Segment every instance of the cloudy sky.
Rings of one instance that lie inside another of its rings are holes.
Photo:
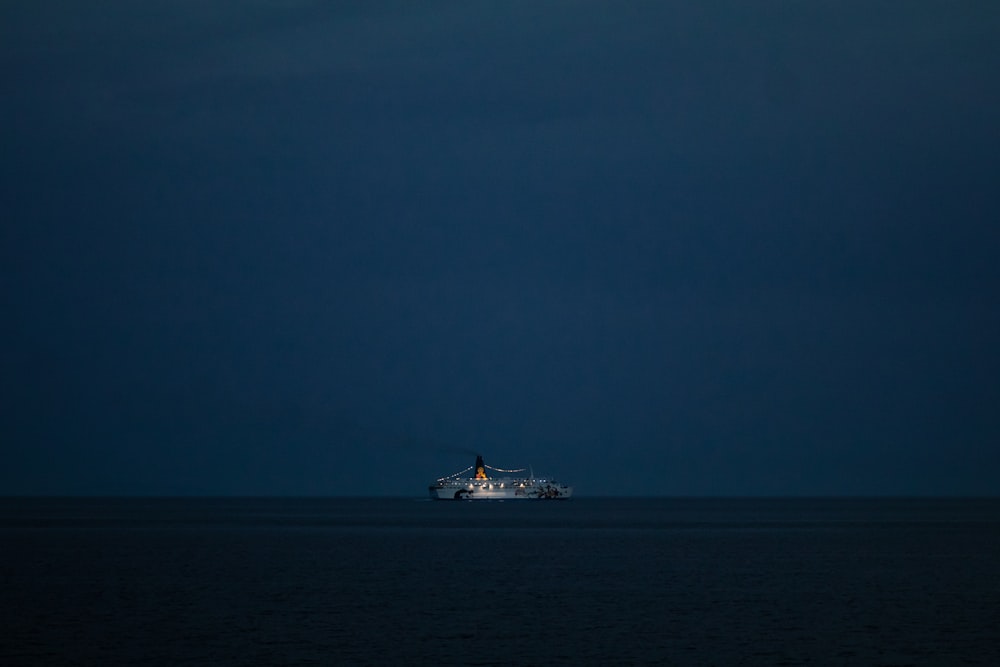
[[[1000,475],[1000,4],[989,2],[631,2],[145,1],[14,0],[0,6],[0,449],[0,494],[424,495],[428,481],[468,466],[477,450],[495,467],[529,466],[575,484],[580,495],[999,494]]]

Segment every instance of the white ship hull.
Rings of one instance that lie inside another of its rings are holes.
[[[534,499],[562,499],[572,497],[573,488],[554,481],[515,479],[493,479],[489,480],[473,479],[460,479],[439,482],[429,487],[430,498],[444,500],[511,500]]]

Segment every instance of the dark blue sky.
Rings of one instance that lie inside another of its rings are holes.
[[[502,468],[527,464],[576,484],[580,494],[998,494],[1000,483],[1000,4],[989,2],[230,2],[189,0],[89,3],[24,0],[0,6],[0,294],[3,313],[0,335],[0,492],[8,494],[423,494],[428,480],[470,465],[470,449]]]

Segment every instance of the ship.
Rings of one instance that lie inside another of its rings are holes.
[[[505,475],[514,475],[528,471],[528,468],[508,470],[485,465],[482,455],[477,455],[474,465],[451,475],[437,479],[429,488],[431,498],[437,500],[480,500],[565,499],[572,496],[573,488],[552,479],[537,478],[531,472],[526,476],[493,476],[489,473],[499,473]]]

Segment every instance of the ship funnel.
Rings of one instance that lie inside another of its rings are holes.
[[[475,479],[488,479],[485,469],[485,466],[482,455],[477,455],[475,466]]]

